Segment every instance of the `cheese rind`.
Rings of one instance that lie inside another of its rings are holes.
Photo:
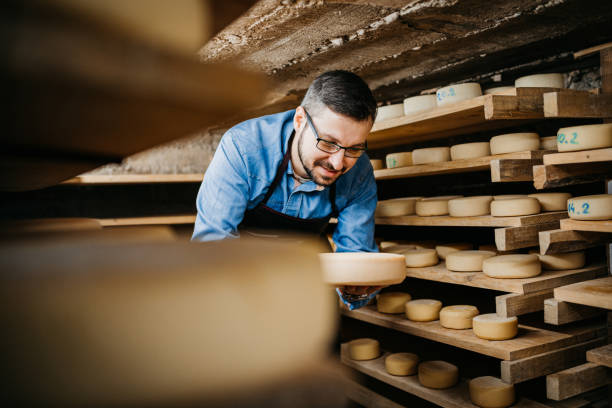
[[[484,250],[467,250],[463,251],[459,251],[448,254],[446,258],[446,266],[449,271],[462,272],[477,272],[482,270],[483,261],[488,258],[495,256],[496,252]]]
[[[437,246],[435,248],[439,258],[444,260],[448,254],[459,251],[464,250],[470,250],[473,248],[473,244],[469,243],[450,243],[446,244],[435,245]]]
[[[547,137],[541,137],[540,140],[540,150],[553,150],[557,151],[557,136],[549,136]]]
[[[493,200],[503,200],[521,198],[525,198],[529,197],[525,194],[506,194],[504,195],[497,195],[493,196]]]
[[[379,170],[384,168],[383,161],[379,159],[371,159],[370,162],[372,166],[373,170]]]
[[[403,101],[404,114],[409,115],[430,110],[437,106],[436,99],[436,95],[420,95],[416,96],[407,98]]]
[[[510,95],[515,94],[515,87],[511,86],[502,86],[500,87],[496,87],[485,89],[484,92],[485,95],[491,94],[492,95]]]
[[[612,147],[612,123],[596,124],[562,128],[557,131],[557,148],[559,152],[563,152],[587,150]]]
[[[474,196],[470,197],[467,197],[452,199],[448,201],[448,209],[450,217],[466,217],[486,215],[490,213],[490,204],[493,200],[493,196]]]
[[[416,354],[403,352],[404,353],[397,353],[391,354],[385,358],[385,367],[387,372],[392,375],[399,376],[408,376],[416,374],[419,361],[419,358]]]
[[[600,195],[593,195],[576,197],[569,199],[568,198],[567,207],[568,214],[570,218],[578,220],[607,220],[612,219],[612,194],[602,194]]]
[[[323,253],[319,254],[319,258],[324,280],[327,284],[338,286],[345,285],[363,286],[380,285],[385,286],[400,283],[404,280],[406,275],[405,264],[405,258],[403,255],[384,253],[370,253],[360,252],[358,253]]]
[[[581,251],[565,253],[542,255],[536,250],[532,250],[529,252],[538,256],[544,270],[566,270],[583,268],[586,262],[585,256],[585,252]]]
[[[511,134],[498,135],[490,139],[490,146],[491,154],[502,154],[515,152],[539,150],[540,144],[540,139],[538,133],[513,133]]]
[[[416,201],[421,198],[417,197],[407,197],[403,198],[399,198],[387,200],[379,201],[377,205],[375,215],[379,217],[393,217],[397,216],[410,215],[415,213]]]
[[[541,208],[539,202],[536,198],[527,197],[523,198],[500,200],[494,200],[491,202],[490,209],[491,215],[495,217],[512,216],[520,216],[538,214]]]
[[[494,278],[508,279],[527,278],[538,276],[541,272],[541,264],[537,255],[533,254],[511,254],[507,255],[499,255],[485,259],[483,262],[483,273],[488,276]]]
[[[417,215],[422,216],[431,216],[448,215],[448,201],[456,198],[460,198],[463,196],[440,196],[438,197],[423,198],[416,201],[415,207],[415,211]]]
[[[412,165],[412,152],[400,152],[396,153],[391,153],[386,156],[386,165],[389,169],[393,168],[397,168],[404,167]]]
[[[443,389],[453,387],[458,381],[458,367],[448,362],[437,360],[432,361],[427,361],[418,365],[418,377],[420,384],[428,388],[439,389]]]
[[[371,360],[380,357],[380,345],[378,341],[374,339],[368,338],[359,338],[361,339],[356,339],[349,342],[349,355],[351,359],[360,361],[365,360]]]
[[[440,310],[442,307],[442,302],[432,299],[419,299],[410,301],[405,304],[405,313],[407,318],[412,321],[425,322],[438,320]]]
[[[539,203],[542,211],[564,211],[567,207],[567,200],[573,196],[569,193],[558,192],[560,193],[543,193],[529,194],[528,197],[537,199]]]
[[[474,378],[469,383],[469,392],[472,403],[482,408],[506,408],[514,404],[515,400],[515,392],[514,385],[505,383],[499,378],[488,376]]]
[[[415,268],[431,266],[436,265],[439,261],[437,253],[435,249],[421,248],[414,249],[407,249],[401,253],[405,256],[405,263],[407,267],[411,267]]]
[[[475,316],[472,321],[474,334],[480,338],[488,340],[505,340],[510,339],[516,336],[518,332],[518,321],[517,317],[502,317],[494,313]]]
[[[489,142],[476,142],[472,143],[467,143],[455,145],[451,146],[450,150],[450,154],[451,160],[455,160],[470,159],[488,156],[491,154]]]
[[[438,89],[436,93],[437,105],[442,106],[448,105],[465,100],[468,100],[482,95],[480,84],[476,83],[465,83],[461,84],[456,84]]]
[[[395,104],[377,107],[377,113],[375,122],[379,122],[394,118],[400,117],[404,115],[403,103]]]
[[[411,295],[407,293],[401,292],[387,292],[385,293],[379,294],[376,296],[377,302],[377,308],[378,312],[382,313],[393,314],[401,314],[405,312],[405,303],[411,300]]]
[[[561,88],[565,88],[565,84],[564,79],[562,74],[558,73],[551,73],[547,74],[537,74],[525,76],[519,78],[515,80],[515,88],[524,87]]]
[[[469,305],[454,305],[442,308],[439,315],[440,325],[446,328],[459,330],[472,328],[472,318],[479,314],[479,310],[475,306]]]
[[[412,160],[415,165],[431,163],[444,162],[450,161],[450,147],[433,147],[431,148],[427,148],[417,149],[413,150],[412,155]]]

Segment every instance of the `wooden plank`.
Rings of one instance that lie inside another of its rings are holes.
[[[171,215],[167,216],[145,217],[119,218],[113,218],[97,219],[103,227],[120,226],[146,225],[189,224],[195,223],[196,215]]]
[[[589,221],[585,220],[576,220],[568,218],[560,221],[560,228],[563,230],[567,230],[588,231],[604,233],[612,233],[612,220]]]
[[[490,165],[491,167],[491,182],[508,182],[531,181],[533,180],[533,166],[541,163],[526,159],[496,159],[491,161]]]
[[[354,381],[347,378],[344,382],[344,392],[347,398],[366,408],[405,408],[405,406],[397,403]]]
[[[605,180],[612,172],[612,163],[608,162],[595,162],[586,166],[580,163],[561,165],[537,165],[533,166],[533,175],[534,185],[536,189],[541,189],[559,187],[578,184],[582,184]]]
[[[592,348],[598,347],[606,343],[603,337],[564,347],[559,349],[512,361],[501,361],[501,377],[503,381],[514,384],[519,383],[563,370],[585,362],[585,355],[586,351]]]
[[[552,290],[546,290],[525,294],[520,294],[512,293],[498,296],[495,298],[496,302],[496,313],[501,316],[506,317],[518,316],[543,310],[544,308],[544,301],[552,296]]]
[[[612,94],[593,94],[585,91],[582,93],[572,93],[556,92],[544,94],[544,117],[569,118],[603,118],[612,117]]]
[[[501,291],[522,294],[531,293],[551,289],[571,283],[584,281],[590,279],[600,276],[605,275],[607,267],[603,264],[593,265],[580,269],[560,271],[544,271],[538,276],[530,278],[518,279],[500,279],[488,277],[483,272],[452,272],[447,269],[444,262],[442,262],[434,266],[421,268],[407,268],[407,277],[436,281]]]
[[[554,298],[558,300],[606,309],[612,310],[612,275],[608,277],[584,281],[564,286],[558,287],[554,289]]]
[[[594,349],[588,351],[586,355],[587,361],[611,368],[612,368],[612,344],[608,344],[608,345]]]
[[[102,226],[98,220],[90,218],[78,218],[51,218],[29,219],[4,221],[0,221],[0,235],[7,236],[12,235],[58,233],[79,232],[100,230]]]
[[[536,246],[539,244],[539,234],[541,231],[559,229],[559,222],[557,221],[551,223],[539,224],[528,226],[503,228],[495,229],[495,242],[498,250],[505,251]]]
[[[600,390],[596,390],[584,393],[581,395],[573,397],[560,401],[553,401],[551,400],[547,401],[547,405],[553,408],[583,408],[588,406],[590,407],[593,402],[599,401],[606,398],[606,394],[607,390],[603,389],[598,389]]]
[[[606,367],[592,363],[587,363],[552,374],[546,376],[546,384],[547,398],[558,401],[566,399],[595,389],[606,385],[610,383],[608,376]]]
[[[204,174],[196,173],[194,174],[125,174],[109,175],[87,174],[80,175],[65,181],[61,184],[92,185],[123,184],[150,183],[180,183],[201,182]]]
[[[586,163],[599,162],[612,161],[612,148],[603,148],[605,149],[600,149],[576,152],[570,152],[547,154],[543,155],[543,164],[548,165],[573,164],[578,163]]]
[[[552,298],[544,299],[544,322],[548,324],[558,325],[562,325],[595,317],[602,316],[605,312],[600,309],[587,306],[569,303]]]
[[[461,217],[439,216],[423,217],[415,215],[395,217],[376,217],[375,221],[377,225],[395,225],[418,226],[461,226],[484,227],[515,227],[551,223],[567,217],[567,213],[564,210],[559,212],[549,212],[526,216],[508,217],[494,217],[489,215],[470,217]]]
[[[572,252],[604,244],[612,239],[605,233],[586,231],[565,230],[555,229],[556,230],[540,231],[538,236],[540,251],[541,255],[559,253]]]
[[[612,47],[612,42],[607,43],[596,46],[590,47],[586,49],[578,51],[574,53],[574,58],[576,59],[602,51]]]

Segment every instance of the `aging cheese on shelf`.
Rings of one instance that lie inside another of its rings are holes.
[[[542,211],[564,211],[567,207],[567,200],[573,196],[569,193],[560,192],[556,193],[543,193],[529,194],[528,197],[537,199],[540,205]]]
[[[405,256],[405,262],[407,267],[412,267],[414,268],[431,266],[436,265],[439,261],[437,253],[435,249],[421,248],[415,249],[407,249],[401,253]]]
[[[557,147],[559,152],[578,151],[612,147],[612,122],[605,124],[596,124],[562,128],[557,131]]]
[[[387,200],[379,201],[377,205],[375,215],[379,217],[392,217],[399,216],[410,215],[415,213],[415,205],[417,200],[422,197],[405,197],[403,198],[399,198]]]
[[[471,250],[474,246],[470,243],[450,243],[446,244],[435,245],[437,246],[435,248],[439,258],[444,260],[448,254],[459,251],[464,250]]]
[[[501,379],[490,376],[484,376],[472,379],[469,383],[469,392],[472,403],[482,408],[507,408],[514,404],[515,400],[515,392],[514,385],[503,382]]]
[[[450,161],[450,147],[433,147],[431,148],[427,148],[417,149],[413,150],[412,155],[413,164],[417,165],[422,164],[444,162]]]
[[[407,98],[403,100],[404,114],[409,115],[430,110],[437,106],[436,99],[436,95],[421,95]]]
[[[378,341],[374,339],[368,338],[359,338],[361,339],[356,339],[349,342],[349,355],[351,359],[356,360],[369,360],[377,358],[380,356],[380,345]]]
[[[452,199],[448,201],[448,207],[449,215],[453,217],[465,217],[486,215],[490,213],[490,204],[493,199],[493,196],[473,196],[471,197],[467,197]]]
[[[541,208],[539,202],[536,198],[527,197],[523,198],[500,200],[492,200],[490,207],[490,211],[491,215],[496,217],[511,216],[520,216],[538,214]]]
[[[442,302],[432,299],[419,299],[410,301],[405,304],[405,310],[406,316],[410,321],[425,322],[438,320],[440,310],[442,307]]]
[[[433,216],[448,215],[448,201],[456,198],[460,198],[463,196],[458,195],[456,196],[442,196],[436,197],[424,198],[417,200],[415,207],[415,211],[417,215],[422,216]]]
[[[384,168],[383,163],[383,161],[379,159],[371,159],[370,162],[372,166],[373,170],[379,170]]]
[[[436,389],[442,389],[449,388],[457,384],[458,380],[458,367],[448,362],[437,360],[432,361],[427,361],[418,365],[418,379],[421,384],[426,387]]]
[[[405,312],[405,303],[411,300],[411,295],[407,293],[401,292],[388,292],[376,295],[377,303],[377,308],[378,312],[392,314],[401,314]]]
[[[536,276],[541,273],[541,264],[537,255],[533,254],[510,254],[508,255],[499,255],[485,259],[483,262],[483,273],[488,276],[494,278],[512,279],[519,278],[528,278]]]
[[[382,106],[377,108],[377,113],[375,122],[379,122],[394,118],[403,116],[404,112],[403,108],[403,104],[393,104],[391,105]]]
[[[339,286],[343,285],[366,286],[385,286],[400,283],[405,279],[406,272],[405,267],[405,259],[403,255],[386,253],[372,253],[361,252],[357,253],[323,253],[319,254],[319,258],[324,279],[327,284]]]
[[[546,137],[541,137],[540,140],[540,150],[557,150],[557,136],[550,136]]]
[[[451,160],[471,159],[476,158],[488,156],[491,154],[489,142],[476,142],[472,143],[467,143],[455,145],[451,146],[450,150],[450,154]]]
[[[387,372],[392,375],[399,376],[408,376],[413,375],[417,373],[417,369],[419,358],[416,354],[404,352],[398,353],[391,354],[385,358],[385,367]]]
[[[446,328],[453,329],[467,329],[472,328],[472,318],[479,314],[479,312],[475,306],[469,305],[454,305],[442,308],[439,315],[440,325]]]
[[[612,219],[612,194],[602,194],[600,195],[596,195],[582,196],[569,199],[567,203],[567,209],[569,217],[578,220],[607,220]]]
[[[448,105],[465,100],[471,99],[482,95],[480,84],[476,83],[465,83],[448,86],[438,89],[436,93],[437,103],[438,106],[443,106]]]
[[[485,95],[491,94],[494,95],[511,95],[515,93],[515,87],[509,86],[503,86],[499,87],[489,88],[483,91]]]
[[[530,253],[537,255],[541,263],[542,268],[546,270],[565,270],[578,269],[584,267],[585,263],[585,252],[581,251],[565,253],[542,255],[536,250],[531,250]]]
[[[565,85],[563,75],[559,73],[550,73],[548,74],[538,74],[526,76],[521,77],[515,80],[515,87],[534,87],[565,88]]]
[[[511,134],[498,135],[490,139],[490,146],[491,154],[500,154],[516,152],[538,150],[540,146],[540,139],[538,133],[513,133]]]
[[[391,153],[386,156],[386,162],[387,168],[396,168],[410,166],[412,165],[412,152],[399,152],[397,153]]]
[[[472,321],[474,334],[478,337],[489,340],[505,340],[510,339],[516,336],[518,332],[518,322],[517,317],[502,317],[494,313],[475,316]]]
[[[496,252],[485,250],[466,250],[462,251],[452,252],[446,256],[446,267],[449,271],[462,272],[477,272],[482,270],[483,261],[488,258],[495,256]]]

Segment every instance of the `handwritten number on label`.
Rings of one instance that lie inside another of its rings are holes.
[[[570,144],[578,144],[578,142],[576,140],[578,136],[577,132],[572,132],[572,138],[570,142]]]
[[[583,214],[588,214],[589,212],[589,207],[590,207],[589,203],[586,202],[582,204]]]
[[[558,143],[562,144],[565,143],[566,143],[566,138],[565,134],[561,133],[559,133],[557,137]]]

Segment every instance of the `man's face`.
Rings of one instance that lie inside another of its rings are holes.
[[[296,130],[296,140],[298,144],[298,154],[303,168],[317,185],[329,186],[343,174],[350,170],[358,159],[351,157],[347,157],[344,148],[332,154],[318,149],[315,133],[307,121],[304,109],[301,106],[297,108],[294,120],[294,126]],[[317,131],[320,138],[337,144],[344,147],[364,147],[368,135],[372,126],[372,120],[360,121],[337,113],[326,107],[322,111],[311,116],[312,122]]]

